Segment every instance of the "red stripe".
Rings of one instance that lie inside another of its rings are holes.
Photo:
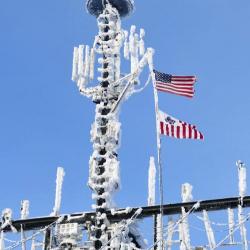
[[[164,91],[168,91],[184,94],[194,94],[194,91],[192,90],[189,91],[185,90],[177,90],[169,88],[167,88],[157,87],[157,90]]]
[[[182,124],[183,132],[183,138],[186,138],[186,125],[184,124]]]
[[[194,85],[195,81],[192,79],[180,79],[172,78],[171,80],[171,84],[172,83],[178,82],[177,83],[183,82],[184,84],[187,83],[193,83]]]
[[[169,136],[170,135],[169,130],[169,128],[167,124],[165,125],[166,127],[166,135]]]
[[[161,89],[157,88],[157,90],[164,92],[166,92],[178,95],[187,97],[192,98],[194,96],[194,92],[190,94],[186,93],[182,93],[173,91],[170,91],[165,89]]]
[[[194,86],[193,85],[187,86],[189,85],[180,85],[168,84],[164,84],[158,83],[157,82],[156,87],[165,88],[173,89],[178,90],[186,90],[190,91],[194,89]]]
[[[171,86],[174,87],[194,87],[194,84],[193,83],[189,83],[183,82],[185,83],[178,82],[174,82],[168,83],[160,81],[156,81],[156,86],[157,84],[160,85],[166,86],[167,85],[171,87]]]
[[[184,78],[189,78],[196,79],[196,77],[194,76],[180,76],[172,75],[172,78],[181,78],[179,79]]]
[[[158,90],[164,90],[176,92],[185,93],[194,93],[194,90],[192,89],[182,89],[174,88],[166,86],[161,86],[157,85],[156,88]]]
[[[188,126],[189,134],[189,138],[192,138],[192,128],[190,124]]]
[[[163,134],[164,134],[164,123],[162,122],[160,122],[160,133]]]
[[[174,137],[174,127],[175,126],[171,125],[171,136]]]
[[[192,129],[194,130],[194,139],[198,139],[198,131],[196,129]]]
[[[180,126],[177,126],[177,138],[180,138]]]
[[[204,138],[203,134],[201,132],[200,134],[200,139],[203,140]]]

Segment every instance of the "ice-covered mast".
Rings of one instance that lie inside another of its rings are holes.
[[[91,226],[92,236],[95,249],[99,249],[105,246],[109,240],[107,230],[109,223],[106,217],[106,210],[113,207],[112,194],[118,190],[120,184],[119,175],[119,164],[117,151],[119,146],[120,124],[118,119],[119,109],[119,105],[124,98],[132,94],[135,86],[138,82],[139,75],[153,53],[152,48],[145,51],[143,38],[145,34],[143,28],[138,35],[135,26],[131,27],[130,34],[121,28],[120,17],[128,16],[133,11],[134,5],[133,0],[87,0],[87,9],[89,13],[97,17],[97,21],[99,32],[95,38],[93,48],[82,45],[74,48],[74,52],[72,80],[76,82],[81,94],[91,98],[96,105],[95,120],[92,125],[91,134],[91,140],[93,144],[93,152],[89,162],[89,180],[88,185],[93,191],[92,197],[96,201],[93,207],[96,211],[96,218],[95,223]],[[120,68],[121,62],[120,49],[124,44],[124,57],[131,61],[131,71],[128,75],[121,77]],[[99,54],[98,62],[100,66],[98,70],[102,76],[98,76],[99,85],[94,87],[86,87],[88,82],[94,79],[95,54]]]

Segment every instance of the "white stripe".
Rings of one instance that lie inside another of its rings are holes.
[[[182,124],[179,125],[180,129],[180,138],[183,139],[183,128]]]
[[[177,133],[177,127],[179,126],[174,126],[173,124],[174,130],[174,137],[177,138],[178,138]]]
[[[193,88],[194,86],[193,84],[189,83],[188,84],[182,83],[166,83],[158,81],[157,80],[156,85],[166,86],[180,88]]]
[[[181,95],[186,95],[191,97],[195,94],[193,93],[185,93],[187,92],[184,93],[179,91],[169,90],[165,89],[167,88],[158,88],[156,89],[160,90],[164,92],[168,92]]]

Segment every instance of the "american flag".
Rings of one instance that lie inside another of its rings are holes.
[[[196,77],[194,76],[178,76],[162,73],[155,70],[154,69],[155,79],[156,89],[160,91],[166,92],[191,98],[194,96],[194,84],[196,81]]]
[[[187,123],[179,120],[159,110],[158,117],[159,118],[160,134],[180,139],[196,139],[203,140],[204,138],[203,134],[197,130],[196,126]]]

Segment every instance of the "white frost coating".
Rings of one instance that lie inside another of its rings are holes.
[[[90,80],[93,80],[94,78],[94,72],[95,58],[95,52],[93,48],[91,48],[90,57],[90,69],[89,76]]]
[[[21,203],[21,219],[27,219],[29,215],[29,200],[22,200]]]
[[[83,77],[84,75],[84,62],[83,64],[84,60],[84,45],[79,45],[78,52],[78,73],[79,77]]]
[[[130,29],[129,44],[129,49],[130,53],[133,53],[134,49],[135,42],[134,41],[134,37],[136,29],[136,26],[134,25],[132,25]]]
[[[189,202],[193,200],[192,191],[193,188],[191,184],[187,183],[183,183],[185,184],[182,184],[182,192],[181,194],[182,198],[182,202]]]
[[[242,201],[243,201],[243,197],[246,196],[247,183],[246,182],[246,168],[244,163],[240,161],[237,161],[236,164],[238,168],[239,187],[239,196],[240,196]]]
[[[229,233],[229,240],[231,244],[234,243],[234,234],[233,236],[235,224],[234,221],[234,213],[233,209],[229,208],[228,209],[228,217]]]
[[[0,250],[4,250],[5,249],[4,238],[4,233],[5,232],[1,231],[0,236]]]
[[[126,31],[124,31],[124,40],[125,38],[124,43],[124,58],[128,60],[129,60],[129,49],[128,36],[128,32]]]
[[[76,47],[74,47],[73,58],[72,73],[72,81],[76,81],[78,76],[78,60],[79,62],[78,55],[78,48]]]
[[[243,246],[243,248],[244,250],[248,250],[247,231],[246,230],[245,224],[243,223],[245,219],[244,212],[243,214],[243,209],[241,205],[239,205],[238,208],[238,220],[240,228],[240,233]]]
[[[56,188],[55,201],[55,202],[53,210],[53,215],[58,215],[60,211],[61,201],[62,191],[62,187],[63,181],[65,174],[64,169],[62,167],[58,167],[57,170]]]
[[[155,204],[155,191],[156,175],[156,169],[155,164],[154,157],[150,157],[149,171],[148,174],[148,206],[154,206]]]
[[[31,250],[35,250],[36,248],[36,244],[34,236],[32,239],[31,246]]]
[[[90,50],[88,45],[86,45],[85,50],[85,63],[84,61],[85,67],[84,72],[84,76],[87,80],[89,78],[90,62]]]
[[[203,218],[206,232],[207,236],[210,249],[214,249],[216,245],[214,234],[211,226],[211,222],[210,221],[206,210],[203,210]]]
[[[172,217],[170,217],[172,216],[168,217],[168,221],[167,232],[167,249],[170,250],[171,250],[172,243],[172,239],[174,231],[174,226],[175,224]]]
[[[157,245],[156,249],[158,250],[162,250],[163,248],[163,239],[162,237],[163,233],[162,231],[163,227],[162,223],[163,219],[162,221],[162,216],[161,214],[157,214],[156,219],[156,237]]]
[[[130,30],[129,43],[129,49],[131,57],[131,73],[136,71],[138,66],[139,60],[138,47],[139,43],[139,39],[138,34],[135,33],[136,29],[136,26],[132,25]]]
[[[188,250],[185,248],[184,239],[183,224],[181,223],[180,222],[178,226],[179,232],[179,238],[180,246],[180,250]]]
[[[182,235],[181,239],[182,237],[182,241],[181,243],[186,247],[183,249],[187,249],[187,250],[191,248],[189,226],[188,221],[188,217],[186,212],[185,211],[184,207],[182,207],[182,222],[180,223],[182,227]]]
[[[145,30],[144,29],[140,29],[140,38],[139,47],[140,55],[143,56],[145,52],[145,46],[144,42]]]

